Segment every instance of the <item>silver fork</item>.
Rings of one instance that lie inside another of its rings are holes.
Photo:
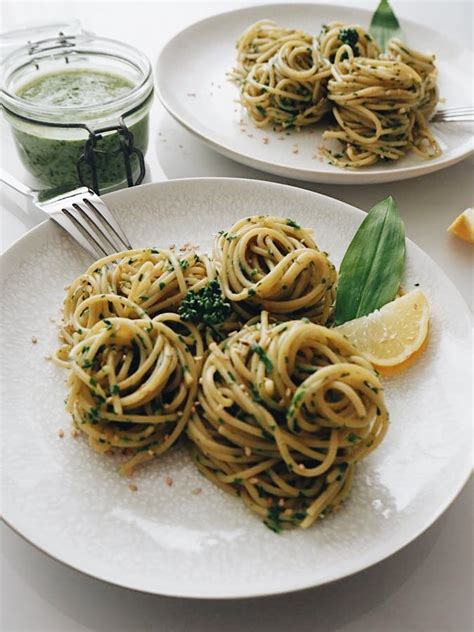
[[[0,180],[18,192],[31,198],[36,207],[60,226],[89,254],[96,260],[104,256],[123,250],[132,248],[131,244],[115,218],[100,197],[87,187],[83,187],[72,190],[65,188],[59,188],[46,191],[36,191],[26,186],[4,170],[0,168]]]
[[[467,106],[465,107],[450,108],[439,110],[437,110],[430,120],[430,122],[463,122],[474,121],[474,106]]]

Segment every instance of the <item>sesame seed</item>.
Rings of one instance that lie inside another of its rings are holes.
[[[64,432],[61,428],[58,432],[59,439],[60,437],[61,439],[64,438]]]
[[[147,454],[150,456],[154,456],[154,454],[153,450],[149,449],[148,451],[147,449]]]
[[[249,479],[249,482],[254,485],[258,483],[259,481],[259,479],[255,477],[253,477]]]
[[[169,476],[168,475],[165,479],[165,484],[170,487],[173,485],[173,479]]]
[[[73,438],[77,438],[79,435],[80,434],[78,430],[74,428],[71,430],[71,434]]]
[[[251,451],[250,447],[246,446],[245,445],[244,452],[246,456],[251,456],[252,454],[252,449]]]
[[[192,490],[192,494],[194,495],[198,495],[202,492],[202,488],[196,488]]]
[[[129,490],[133,492],[136,492],[138,489],[137,485],[132,483],[131,482],[128,486]]]
[[[34,345],[35,344],[38,342],[38,339],[34,336],[32,336],[31,341]]]
[[[280,498],[278,502],[278,506],[281,507],[285,506],[284,505],[284,499],[282,498]]]
[[[264,144],[268,144],[269,143],[269,139],[268,137],[264,137],[263,139],[262,137],[262,140]]]

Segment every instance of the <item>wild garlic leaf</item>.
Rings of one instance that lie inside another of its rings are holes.
[[[359,317],[367,315],[394,299],[399,288],[404,268],[405,258],[405,230],[395,200],[390,196],[377,204],[371,209],[359,228],[351,242],[341,264],[335,309],[336,326]]]

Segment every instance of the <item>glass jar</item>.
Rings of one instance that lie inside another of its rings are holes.
[[[30,43],[12,52],[2,61],[2,85],[0,99],[6,118],[10,125],[22,161],[26,168],[45,188],[86,185],[99,193],[127,184],[131,186],[143,180],[145,170],[144,157],[148,145],[149,119],[148,115],[153,95],[153,80],[150,61],[137,49],[114,40],[103,38],[87,33],[57,36]],[[77,80],[87,80],[94,85],[95,77],[104,78],[100,103],[95,101],[92,91],[90,103],[84,103],[82,88],[77,88]],[[35,86],[40,93],[49,84],[52,90],[50,97],[42,93],[39,98],[33,98]],[[113,90],[114,82],[124,89]],[[80,91],[68,94],[67,89]]]

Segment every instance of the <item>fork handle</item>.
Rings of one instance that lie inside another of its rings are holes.
[[[22,194],[34,198],[35,196],[35,191],[18,180],[4,169],[0,168],[0,180],[6,184],[13,189]]]

